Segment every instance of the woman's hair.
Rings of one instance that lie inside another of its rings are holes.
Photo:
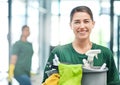
[[[85,12],[89,14],[93,22],[94,18],[93,20],[93,16],[92,12],[90,8],[86,6],[78,6],[74,8],[73,8],[70,14],[70,23],[72,21],[73,15],[77,12]]]
[[[29,26],[28,25],[24,25],[23,27],[22,25],[22,32],[26,27],[29,28]]]

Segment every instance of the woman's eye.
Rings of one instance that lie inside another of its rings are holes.
[[[84,23],[89,23],[89,21],[84,21]]]
[[[81,22],[74,22],[75,24],[79,24]]]
[[[88,24],[89,22],[90,24],[90,20],[85,20],[84,23]]]

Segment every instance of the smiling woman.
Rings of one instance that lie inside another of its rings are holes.
[[[86,6],[78,6],[74,8],[73,8],[70,15],[70,26],[73,31],[75,36],[74,40],[70,43],[63,45],[55,47],[51,52],[45,67],[44,74],[43,83],[49,77],[46,72],[51,70],[54,69],[58,70],[59,73],[59,68],[56,68],[56,66],[54,66],[54,62],[53,61],[55,57],[55,55],[57,56],[60,62],[60,63],[75,64],[83,64],[83,59],[87,59],[89,57],[86,54],[86,52],[90,50],[97,49],[101,50],[101,52],[98,56],[98,59],[94,58],[93,65],[96,66],[102,66],[105,62],[107,66],[109,70],[108,69],[107,76],[107,85],[118,85],[120,84],[119,75],[118,77],[118,72],[115,65],[112,52],[106,47],[97,44],[92,42],[90,39],[90,35],[93,28],[95,24],[93,17],[92,12],[90,8]],[[81,85],[79,81],[78,85]]]
[[[94,25],[94,21],[92,21],[93,19],[87,14],[89,13],[83,12],[77,12],[72,16],[71,14],[71,17],[73,17],[70,25],[76,37],[77,38],[81,38],[85,39],[85,38],[89,39],[92,28],[93,30]],[[81,39],[78,40],[81,41]]]

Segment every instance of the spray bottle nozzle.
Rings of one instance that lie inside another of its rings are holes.
[[[88,59],[87,59],[90,64],[90,66],[93,66],[93,61],[95,56],[98,60],[97,54],[102,52],[101,51],[100,49],[92,49],[94,50],[90,50],[85,53],[88,57]]]

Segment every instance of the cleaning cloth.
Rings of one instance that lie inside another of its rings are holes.
[[[60,77],[58,73],[55,73],[53,74],[47,78],[43,84],[41,85],[58,85],[59,80],[59,76]]]
[[[60,78],[59,80],[59,84],[57,85],[81,85],[82,75],[82,64],[78,64],[72,65],[74,64],[70,65],[72,64],[66,64],[60,63],[58,66]]]

